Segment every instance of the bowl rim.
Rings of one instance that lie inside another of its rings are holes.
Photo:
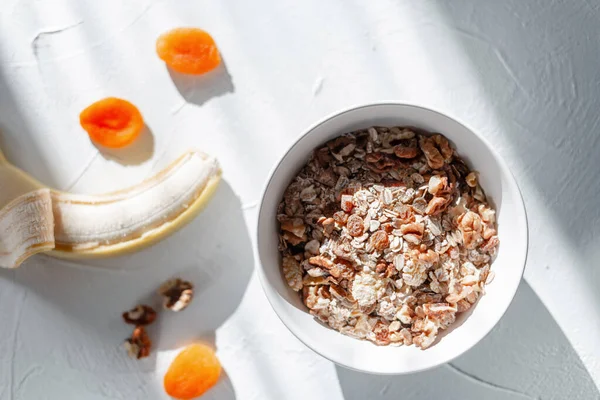
[[[523,253],[520,257],[522,261],[519,277],[519,283],[523,278],[529,251],[529,226],[527,213],[522,193],[514,175],[504,160],[488,140],[461,120],[447,113],[432,107],[413,102],[399,101],[383,101],[358,104],[328,114],[302,131],[277,161],[271,169],[261,192],[256,223],[256,240],[254,244],[254,248],[257,265],[257,274],[264,293],[274,313],[287,329],[311,351],[339,366],[352,370],[365,373],[380,375],[403,375],[430,370],[452,361],[473,348],[477,344],[487,337],[502,318],[514,300],[519,284],[511,295],[506,307],[500,314],[497,319],[478,340],[474,341],[460,353],[440,358],[440,363],[405,371],[377,371],[361,369],[348,364],[333,356],[323,354],[305,340],[302,335],[290,327],[279,313],[272,300],[270,290],[271,286],[267,278],[261,258],[259,246],[261,242],[260,222],[264,213],[264,201],[274,176],[282,163],[299,143],[311,132],[321,125],[334,118],[366,108],[382,106],[400,106],[416,108],[437,114],[452,120],[470,132],[482,141],[502,170],[507,172],[508,182],[512,192],[516,193],[517,207],[525,229]]]

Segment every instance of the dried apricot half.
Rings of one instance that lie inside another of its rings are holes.
[[[177,399],[184,400],[192,399],[200,396],[216,384],[219,378],[221,371],[221,366],[213,349],[206,345],[197,343],[190,345],[180,352],[171,364],[164,378],[164,387],[167,394]]]
[[[115,148],[123,147],[131,143],[138,137],[144,126],[144,122],[141,114],[137,108],[131,103],[125,100],[113,97],[109,97],[98,101],[85,108],[80,114],[80,124],[94,142],[106,147]]]
[[[169,67],[178,72],[188,74],[202,74],[212,70],[220,64],[221,59],[216,45],[210,34],[198,28],[176,28],[163,34],[157,39],[156,46],[156,50],[158,55]]]

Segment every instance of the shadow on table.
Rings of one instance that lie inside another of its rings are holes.
[[[88,332],[99,352],[113,351],[113,360],[106,363],[105,368],[122,368],[124,373],[137,371],[150,372],[155,370],[157,353],[164,350],[173,350],[196,341],[203,341],[215,347],[215,331],[235,312],[244,294],[252,272],[254,263],[252,249],[239,200],[227,182],[223,181],[205,210],[188,225],[160,243],[134,254],[101,260],[91,260],[84,263],[57,260],[47,256],[34,257],[15,272],[14,280],[68,316],[77,326],[77,331]],[[133,327],[122,322],[121,313],[140,303],[153,305],[159,313],[157,321],[148,328],[154,350],[149,358],[130,363],[121,344],[131,333]],[[181,277],[195,284],[193,302],[184,310],[177,313],[162,309],[161,300],[156,291],[161,283],[173,277]],[[231,383],[226,375],[213,391],[223,398],[236,398]],[[12,271],[0,271],[0,275],[8,274]],[[99,360],[107,357],[99,354]]]
[[[154,135],[151,129],[145,124],[143,129],[140,133],[139,137],[131,144],[121,148],[108,148],[93,142],[94,145],[105,159],[113,160],[124,166],[135,165],[139,165],[152,158],[155,150],[155,144]]]
[[[252,248],[239,199],[227,182],[223,181],[205,210],[187,226],[154,246],[133,254],[109,259],[80,262],[64,261],[41,255],[33,257],[17,270],[0,269],[0,281],[13,281],[5,287],[22,286],[19,297],[9,299],[4,305],[12,311],[5,321],[14,337],[2,337],[4,352],[2,369],[10,374],[3,374],[1,398],[7,390],[11,398],[45,398],[51,393],[63,393],[65,398],[77,398],[96,395],[108,398],[166,398],[157,377],[163,374],[156,357],[173,357],[176,352],[169,352],[194,341],[202,340],[214,345],[215,332],[236,310],[244,294],[254,266]],[[49,186],[59,186],[52,166],[55,162],[33,133],[37,111],[29,111],[13,91],[11,79],[4,69],[9,67],[0,61],[0,145],[9,159]],[[156,323],[149,329],[153,343],[153,351],[150,357],[140,360],[130,360],[121,344],[133,329],[122,321],[121,313],[142,301],[148,302],[160,309],[160,298],[154,294],[161,283],[176,275],[195,283],[195,298],[187,309],[179,313],[162,310]],[[152,155],[155,146],[153,134],[148,129],[131,148],[108,155],[125,165],[141,163]],[[202,397],[208,399],[235,399],[236,395],[228,375],[225,371],[217,386]],[[47,339],[27,342],[32,337]]]
[[[600,192],[600,164],[597,159],[600,154],[600,120],[596,104],[600,77],[600,69],[591,67],[600,65],[600,52],[596,38],[590,35],[590,27],[595,33],[600,19],[600,9],[591,2],[555,2],[547,8],[539,0],[516,0],[482,3],[474,0],[443,1],[434,0],[435,7],[445,27],[473,67],[478,86],[484,91],[486,103],[492,108],[500,125],[501,133],[507,136],[510,148],[521,165],[517,169],[527,208],[542,207],[549,212],[543,215],[546,223],[556,223],[563,241],[556,246],[542,241],[547,235],[530,235],[531,248],[559,255],[560,248],[570,248],[574,258],[581,260],[573,269],[574,278],[588,287],[582,288],[596,312],[589,316],[597,321],[600,314],[600,275],[595,261],[600,255],[600,214],[597,197]],[[546,265],[547,270],[554,265]]]
[[[200,106],[212,98],[221,96],[235,91],[234,85],[224,60],[222,59],[220,64],[217,68],[202,75],[188,75],[177,72],[167,67],[172,80],[179,92],[186,102]]]
[[[140,303],[152,305],[159,311],[159,318],[152,328],[160,338],[154,340],[157,349],[164,350],[178,348],[193,341],[203,339],[210,343],[216,329],[235,311],[244,293],[253,269],[253,258],[251,244],[245,224],[240,201],[227,182],[223,181],[205,210],[187,226],[161,242],[149,248],[133,254],[108,259],[74,262],[58,260],[44,256],[43,266],[25,265],[17,271],[17,281],[56,304],[61,309],[76,316],[78,321],[90,325],[95,331],[106,332],[105,339],[109,342],[122,339],[115,336],[115,332],[127,333],[130,329],[121,321],[121,312]],[[180,277],[194,283],[194,299],[188,308],[178,313],[162,309],[162,300],[156,291],[161,283],[173,277]]]
[[[538,399],[541,392],[557,399],[578,398],[600,398],[600,394],[579,358],[552,317],[527,283],[523,281],[512,304],[506,314],[492,332],[470,351],[448,364],[429,371],[408,375],[392,377],[369,375],[336,366],[340,384],[345,400],[382,399],[428,399],[461,400],[466,398],[497,399]]]
[[[26,116],[22,110],[23,106],[19,104],[11,86],[11,78],[0,67],[0,148],[8,160],[14,163],[18,161],[18,167],[31,174],[40,181],[51,187],[58,187],[58,181],[53,174],[54,169],[49,167],[57,161],[50,155],[40,150],[34,131],[35,122],[32,122],[31,111]],[[0,57],[0,65],[4,61]],[[0,43],[0,53],[2,48]]]

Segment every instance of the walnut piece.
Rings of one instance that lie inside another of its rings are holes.
[[[321,267],[330,270],[334,265],[332,261],[322,256],[316,256],[314,257],[309,258],[308,262],[313,265]]]
[[[433,139],[436,144],[440,150],[440,152],[443,157],[445,162],[450,162],[454,152],[450,145],[448,141],[444,136],[440,134],[437,134],[432,136]]]
[[[122,316],[126,323],[138,326],[146,326],[154,322],[157,315],[155,310],[151,307],[147,305],[138,305],[130,310],[123,313]]]
[[[149,356],[151,348],[152,343],[143,326],[138,326],[134,328],[132,336],[124,341],[124,346],[128,353],[131,358],[140,359]]]
[[[441,169],[444,165],[444,159],[442,155],[435,145],[435,141],[431,138],[427,137],[422,137],[420,141],[420,146],[426,158],[428,166],[434,170]]]
[[[364,220],[359,215],[353,214],[355,215],[352,215],[348,218],[346,226],[347,226],[348,232],[351,236],[356,237],[362,236],[364,232]]]
[[[447,207],[449,203],[450,198],[437,197],[433,197],[428,204],[426,210],[425,209],[425,214],[430,215],[437,215],[444,211]]]
[[[418,148],[415,146],[410,146],[398,145],[394,147],[394,153],[398,158],[409,159],[415,158],[418,154]]]
[[[166,281],[159,287],[158,292],[163,298],[163,307],[172,311],[178,312],[186,308],[191,302],[193,298],[193,286],[190,282],[177,278]]]

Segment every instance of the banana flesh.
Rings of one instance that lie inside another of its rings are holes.
[[[83,258],[112,256],[137,250],[160,240],[194,218],[212,196],[220,180],[221,172],[217,160],[201,152],[191,151],[186,153],[152,178],[128,189],[101,195],[83,195],[66,193],[46,188],[40,183],[6,161],[0,152],[0,267],[15,268],[34,253],[46,252],[50,255],[65,258]]]

